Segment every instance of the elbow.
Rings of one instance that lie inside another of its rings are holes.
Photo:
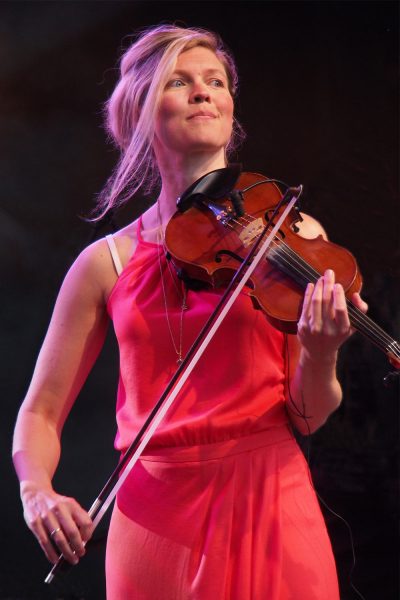
[[[290,422],[302,436],[308,436],[313,434],[325,425],[333,413],[335,413],[341,404],[341,400],[339,398],[338,402],[327,411],[321,412],[319,414],[309,415],[301,415],[293,414],[290,410],[288,411]]]
[[[298,433],[302,436],[306,437],[312,435],[326,423],[327,419],[321,420],[317,420],[313,418],[309,418],[303,417],[305,418],[300,418],[290,419],[291,423],[295,428]]]

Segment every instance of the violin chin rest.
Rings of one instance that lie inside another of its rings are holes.
[[[185,191],[177,200],[177,207],[180,212],[184,212],[196,202],[206,198],[213,200],[219,200],[229,195],[238,180],[242,170],[242,165],[239,163],[231,163],[226,167],[209,172],[197,180],[190,186]]]

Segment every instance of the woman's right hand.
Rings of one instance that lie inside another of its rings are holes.
[[[21,485],[21,497],[24,509],[24,517],[27,524],[37,539],[50,562],[56,563],[61,553],[67,561],[73,564],[77,564],[79,560],[85,553],[85,544],[90,538],[93,532],[93,523],[87,512],[72,498],[57,494],[53,489],[42,488],[31,482],[24,481]]]

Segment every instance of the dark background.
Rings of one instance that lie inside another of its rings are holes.
[[[99,526],[91,553],[54,589],[41,583],[49,569],[38,545],[25,526],[10,458],[11,434],[17,411],[26,390],[62,276],[80,250],[91,240],[108,232],[108,225],[96,231],[79,216],[88,213],[118,157],[102,130],[101,108],[116,83],[118,58],[136,28],[158,23],[177,21],[218,31],[236,56],[242,83],[236,112],[248,135],[240,156],[245,168],[305,186],[303,209],[322,221],[332,240],[350,249],[357,257],[364,280],[364,297],[370,304],[370,315],[394,337],[399,336],[398,72],[398,11],[396,2],[0,2],[0,104],[1,184],[0,194],[1,378],[1,540],[0,599],[104,599],[103,560],[107,522]],[[328,505],[351,524],[356,557],[353,581],[366,600],[398,598],[398,385],[386,389],[381,381],[390,369],[385,356],[357,333],[343,348],[339,369],[345,397],[341,408],[304,448],[309,455],[317,490]],[[64,455],[57,476],[56,488],[89,507],[118,459],[113,449],[115,387],[118,373],[115,343],[112,334],[69,419],[63,438]],[[325,512],[338,565],[342,600],[359,598],[348,581],[353,559],[347,526],[331,513]],[[136,217],[145,205],[139,197],[115,219],[119,226]]]

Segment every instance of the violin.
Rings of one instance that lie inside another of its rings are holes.
[[[267,224],[272,225],[283,209],[274,210],[283,196],[276,181],[257,173],[241,172],[240,165],[231,165],[225,169],[219,169],[204,176],[194,183],[177,202],[178,210],[168,222],[165,234],[165,241],[168,252],[181,277],[190,281],[200,281],[217,288],[226,286]],[[286,333],[296,333],[302,307],[304,291],[308,283],[315,283],[327,268],[335,271],[335,278],[344,288],[351,325],[383,351],[396,369],[400,369],[400,344],[350,302],[353,293],[361,291],[362,279],[355,257],[346,249],[325,239],[320,235],[313,239],[306,239],[298,235],[299,228],[296,224],[302,219],[297,208],[293,208],[280,227],[264,257],[247,282],[249,293],[255,307],[261,309],[274,327]]]

